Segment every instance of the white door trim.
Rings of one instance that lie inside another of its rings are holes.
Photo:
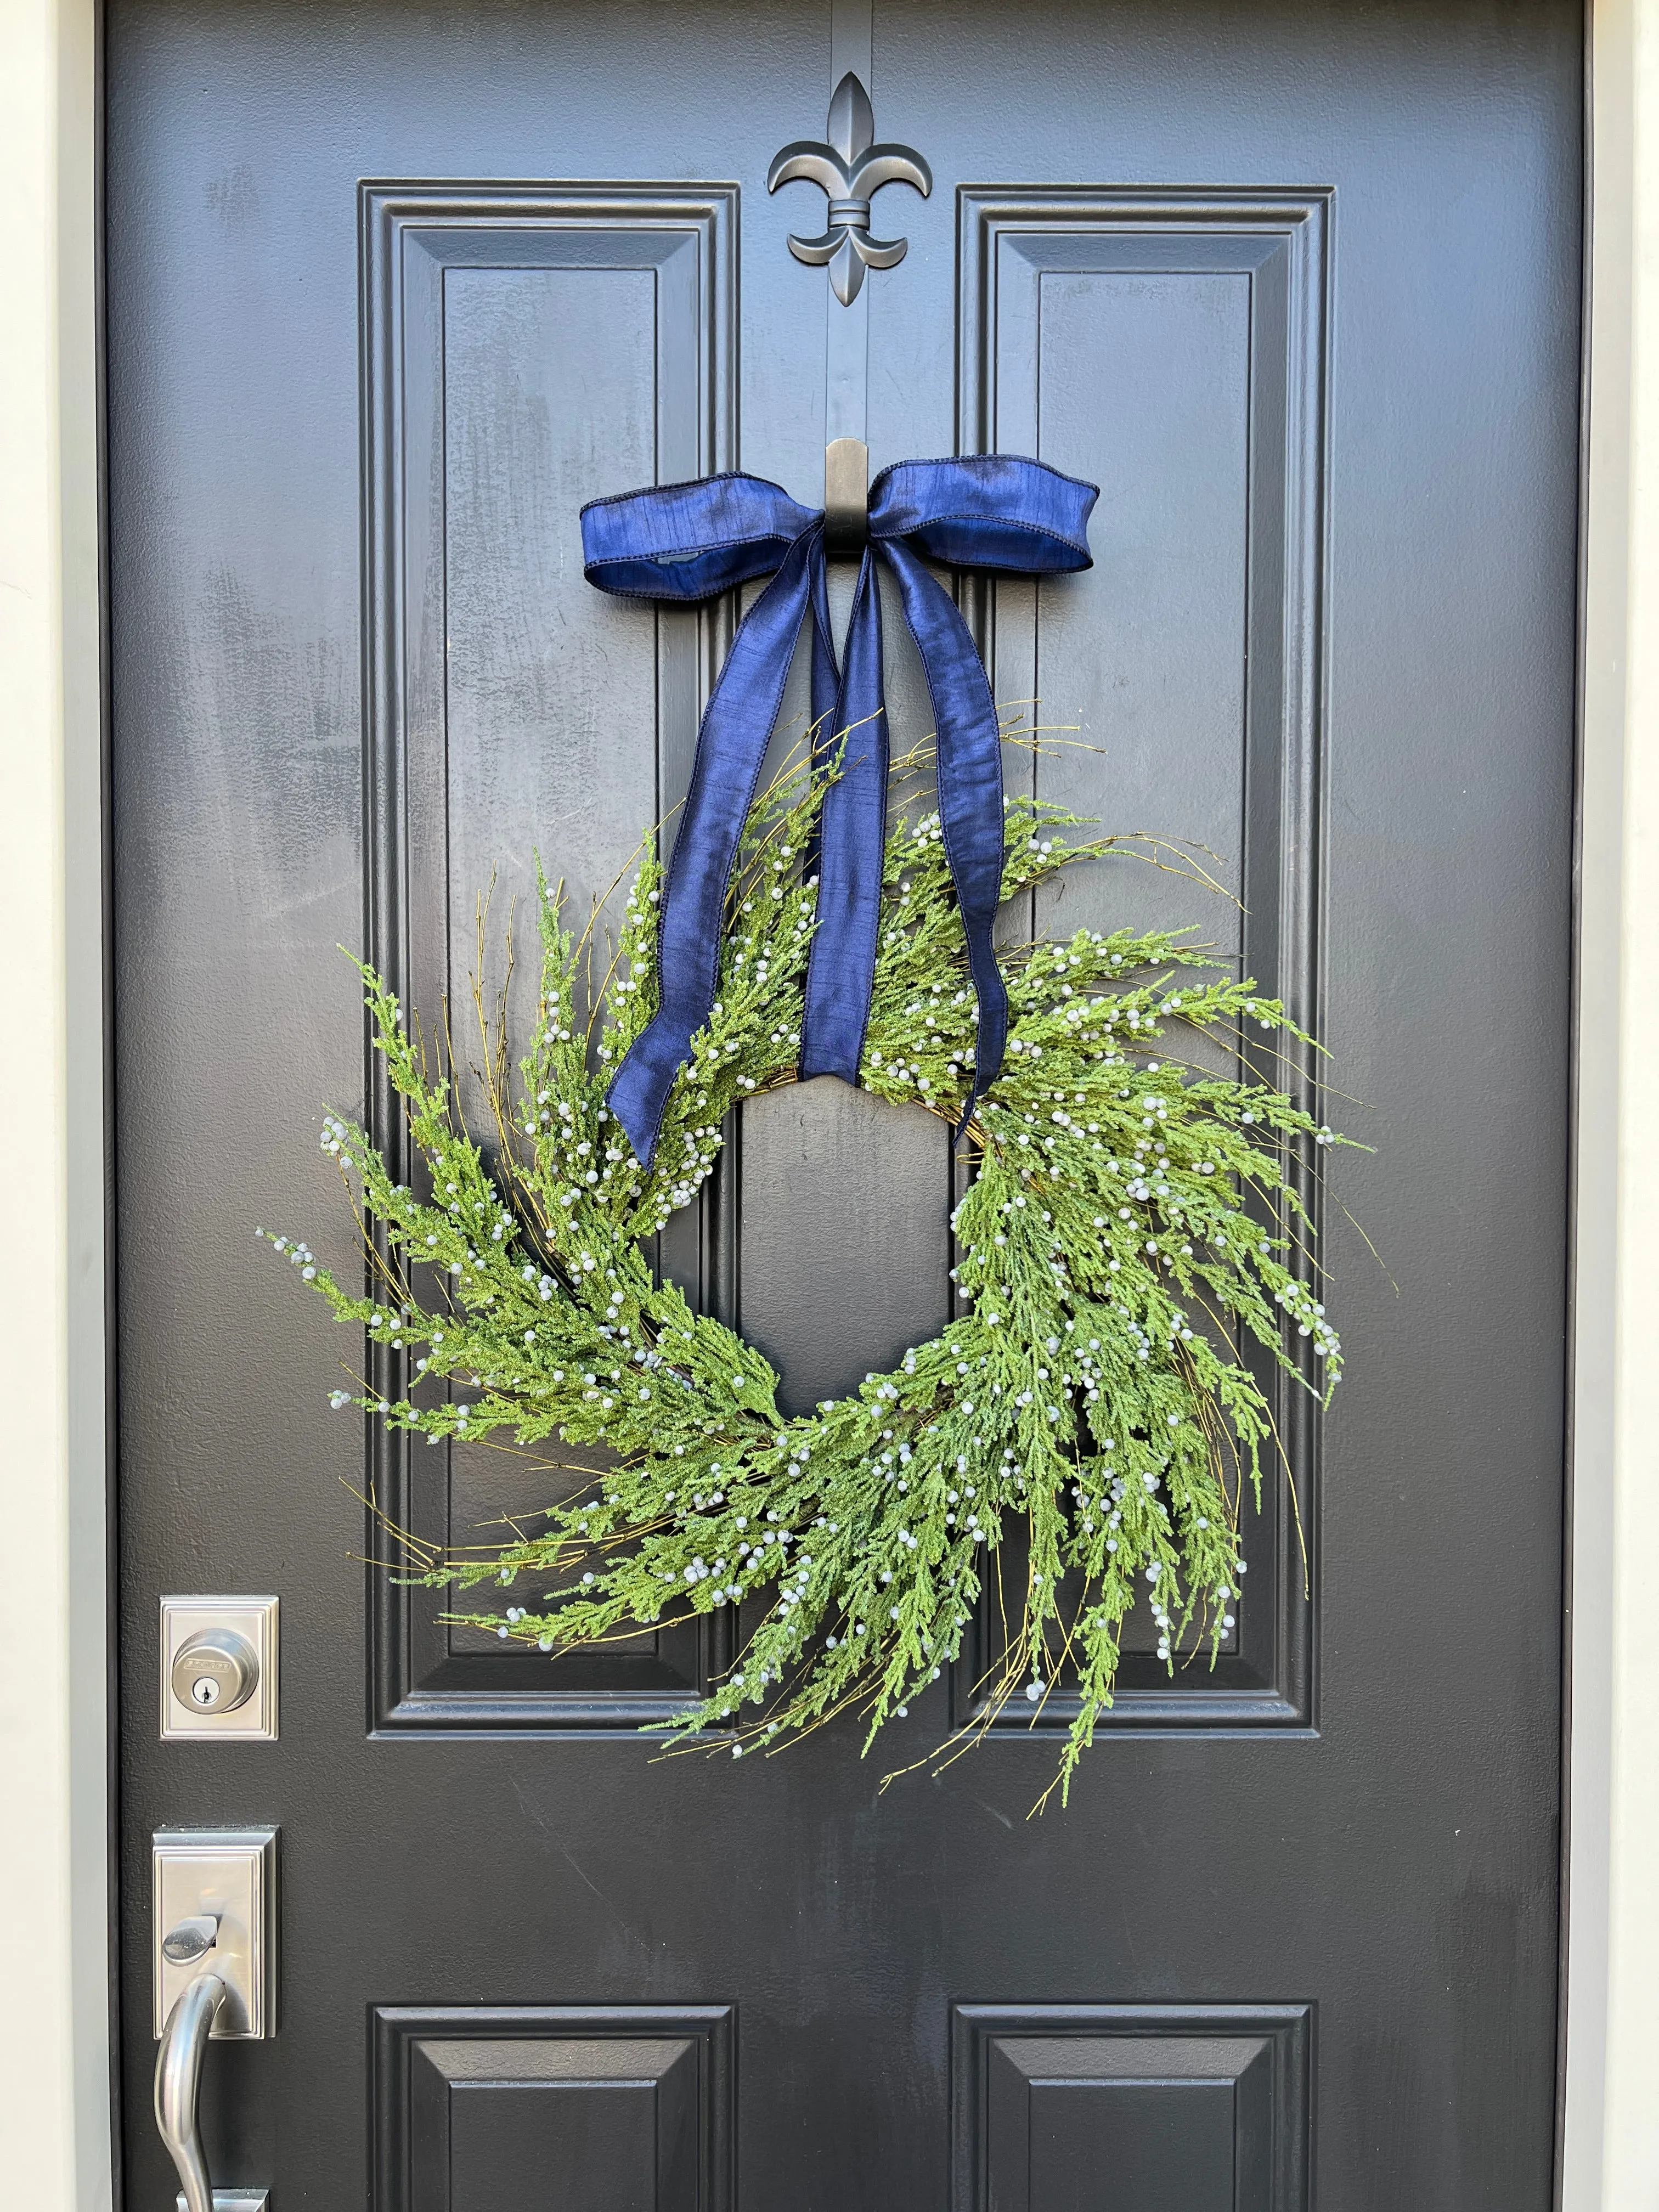
[[[0,2126],[8,2199],[34,2212],[100,2212],[111,2201],[107,1798],[103,1035],[97,266],[97,51],[94,0],[0,0],[0,205],[9,210],[8,273],[0,308],[0,924],[11,1076],[0,1092],[0,1493],[14,1550],[0,1620],[0,1770],[7,1784],[0,1832]]]
[[[95,0],[0,0],[0,204],[9,210],[6,283],[0,310],[0,925],[12,1080],[0,1089],[0,1480],[15,1559],[0,1616],[0,1769],[9,1785],[0,1844],[0,2111],[8,2193],[31,2212],[100,2212],[111,2203],[107,1814],[104,1028],[96,289],[98,75]],[[1659,968],[1659,0],[1591,0],[1590,224],[1575,1263],[1569,1902],[1563,2212],[1650,2212],[1659,2196],[1659,1432],[1650,1379],[1659,1363],[1659,1017],[1646,1003]]]
[[[1659,0],[1592,0],[1589,114],[1591,188],[1577,996],[1573,1457],[1570,1592],[1568,1906],[1563,2212],[1644,2212],[1659,2203],[1659,2021],[1652,1998],[1659,1972],[1659,1644],[1650,1623],[1649,1563],[1659,1558],[1659,1431],[1650,1396],[1659,1338],[1659,1024],[1645,998],[1659,964]]]

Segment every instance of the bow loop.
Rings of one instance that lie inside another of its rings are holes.
[[[1092,565],[1086,528],[1098,489],[1032,459],[1017,456],[984,455],[941,460],[902,462],[882,471],[870,489],[870,528],[872,538],[902,538],[924,556],[949,566],[1030,574],[1085,570]]]
[[[590,502],[580,513],[587,581],[611,594],[692,603],[713,598],[780,568],[792,544],[823,520],[821,514],[801,507],[775,483],[738,472],[652,488]]]
[[[889,567],[922,662],[935,717],[940,827],[959,902],[979,1012],[975,1079],[963,1123],[1001,1066],[1008,1006],[992,941],[1004,855],[1000,729],[985,672],[963,616],[923,562],[1037,574],[1090,567],[1086,526],[1097,489],[1018,456],[901,463],[881,473],[870,492],[870,544],[861,563],[842,668],[830,634],[823,517],[766,480],[735,473],[592,501],[580,514],[586,579],[610,593],[685,604],[713,598],[764,574],[773,578],[740,626],[707,708],[659,922],[659,1007],[615,1078],[609,1100],[641,1163],[650,1164],[670,1090],[714,1002],[726,889],[801,626],[811,617],[815,772],[836,769],[823,794],[817,864],[820,888],[806,984],[800,1073],[858,1081],[878,941],[888,761],[877,559]]]

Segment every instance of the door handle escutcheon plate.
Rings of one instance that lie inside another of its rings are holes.
[[[180,2212],[265,2212],[268,2192],[260,2189],[214,2190],[197,2124],[200,2075],[210,2039],[264,2039],[275,2034],[276,1829],[160,1830],[153,1837],[153,1980],[158,2050],[155,2081],[155,2113],[160,2132],[184,2186],[176,2199]]]
[[[276,2031],[276,1829],[269,1827],[239,1829],[162,1828],[154,1833],[152,1915],[154,2035],[160,2039],[174,2005],[204,1963],[224,1982],[226,1993],[210,2029],[213,2039],[265,2039]],[[163,1943],[185,1923],[216,1920],[217,1938],[206,1958],[188,1945],[173,1945],[176,1956],[167,1956]]]

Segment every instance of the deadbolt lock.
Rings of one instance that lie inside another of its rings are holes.
[[[174,1657],[171,1676],[172,1693],[180,1704],[202,1711],[234,1711],[246,1704],[257,1686],[259,1671],[258,1655],[246,1638],[229,1628],[211,1628],[191,1637]]]
[[[213,1735],[232,1740],[270,1740],[276,1736],[277,1600],[274,1597],[167,1596],[161,1601],[161,1735],[167,1740]]]

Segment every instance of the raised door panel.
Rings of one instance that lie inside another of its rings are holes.
[[[380,2008],[374,2021],[377,2212],[495,2212],[506,2204],[568,2206],[584,2212],[730,2212],[731,2185],[731,2013],[727,2008]]]
[[[1121,837],[1121,851],[1010,914],[1008,935],[1089,928],[1180,929],[1317,1026],[1328,195],[1322,192],[975,185],[958,193],[960,440],[963,450],[1028,453],[1102,487],[1091,529],[1094,568],[1078,578],[1000,580],[975,600],[995,694],[1006,716],[1025,718],[1036,742],[1006,748],[1007,781]],[[1249,1581],[1214,1666],[1205,1646],[1168,1676],[1144,1607],[1127,1621],[1118,1697],[1103,1727],[1308,1726],[1313,1718],[1318,1425],[1308,1395],[1261,1364],[1294,1487],[1265,1480],[1261,1514],[1246,1508]],[[976,1686],[995,1671],[1001,1609],[990,1586],[954,1692],[959,1719],[976,1715]],[[1307,1070],[1255,1054],[1244,1036],[1237,1057],[1259,1077],[1313,1097]],[[1042,1703],[1038,1731],[1067,1726],[1077,1707],[1062,1678]],[[1318,1219],[1318,1188],[1304,1180],[1300,1191]],[[1024,1572],[1016,1547],[1002,1564],[1003,1577]],[[1030,1728],[1024,1709],[994,1724]]]
[[[1231,2007],[1036,2006],[1029,2008],[961,2005],[953,2013],[954,2212],[1306,2212],[1310,2154],[1308,2095],[1311,2008],[1303,2006]]]
[[[606,970],[611,892],[635,858],[642,825],[672,817],[688,781],[719,617],[681,609],[641,612],[593,591],[582,576],[578,512],[602,488],[684,478],[728,465],[732,453],[735,187],[386,185],[362,191],[370,781],[369,934],[373,954],[454,1075],[460,1111],[487,1152],[498,1143],[477,1073],[503,1007],[514,1040],[526,1036],[536,999],[538,871],[563,894],[568,921],[591,933],[595,982]],[[380,1726],[627,1727],[669,1715],[696,1694],[711,1662],[709,1631],[665,1628],[550,1669],[463,1626],[440,1622],[437,1595],[402,1591],[378,1583],[375,1718]],[[389,1521],[434,1549],[490,1542],[583,1472],[592,1456],[526,1455],[375,1437],[369,1482]],[[663,1232],[659,1262],[702,1299],[712,1261],[711,1206],[697,1204]],[[383,1084],[371,1091],[371,1117],[394,1155],[402,1134]],[[398,1395],[394,1355],[382,1353],[382,1390]]]

